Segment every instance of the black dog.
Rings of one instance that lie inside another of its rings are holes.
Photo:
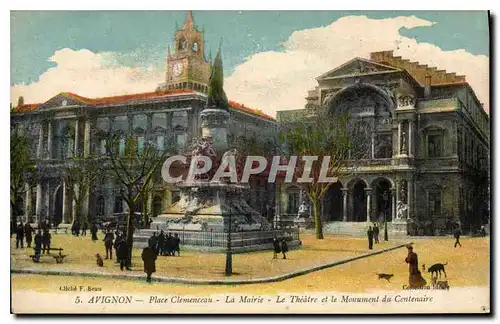
[[[431,277],[435,275],[433,274],[436,273],[436,278],[439,273],[439,277],[441,277],[441,272],[443,272],[446,278],[447,276],[444,266],[448,264],[446,263],[443,264],[439,263],[437,264],[435,264],[428,268],[428,272],[431,273]]]
[[[390,281],[390,279],[395,275],[391,274],[379,273],[381,274],[376,274],[378,275],[378,279],[386,279],[389,283]]]

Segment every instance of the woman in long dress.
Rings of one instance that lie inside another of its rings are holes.
[[[412,288],[418,288],[422,287],[426,285],[426,280],[422,277],[418,267],[418,258],[417,254],[413,252],[413,248],[411,245],[407,245],[408,253],[407,258],[406,256],[405,262],[409,264],[409,287]]]

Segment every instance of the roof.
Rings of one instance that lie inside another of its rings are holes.
[[[63,96],[82,103],[82,104],[96,106],[104,106],[110,104],[127,103],[127,102],[144,100],[159,99],[182,94],[195,94],[195,91],[186,89],[176,89],[172,90],[159,92],[152,92],[133,94],[116,96],[95,98],[88,98],[69,92],[65,92],[61,93],[56,96]],[[270,120],[275,120],[272,116],[266,114],[258,109],[251,108],[234,101],[228,101],[231,108]],[[12,110],[14,112],[29,112],[36,111],[43,103],[36,103],[32,104],[27,104],[17,107]]]

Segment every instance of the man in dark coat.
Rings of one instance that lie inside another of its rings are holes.
[[[156,251],[151,246],[147,246],[149,247],[144,248],[141,255],[144,265],[144,271],[147,275],[147,282],[151,284],[151,275],[156,271],[155,264],[157,257]]]
[[[283,259],[286,259],[286,254],[288,251],[288,246],[285,238],[283,238],[281,244],[281,251],[283,255]]]
[[[281,254],[281,247],[279,242],[277,238],[275,237],[273,240],[273,259],[277,259],[277,256],[280,252]]]
[[[17,226],[16,231],[16,248],[19,248],[19,245],[21,245],[21,248],[24,248],[24,241],[23,243],[24,237],[24,227],[22,222]]]
[[[117,231],[116,233],[115,231],[116,238],[113,245],[115,250],[115,254],[117,259],[116,258],[116,263],[120,263],[120,259],[118,255],[118,250],[120,245],[123,240],[124,242],[123,236]]]
[[[42,252],[44,255],[46,250],[48,255],[49,254],[50,254],[51,236],[51,235],[48,229],[45,229],[42,238],[42,246],[43,244],[42,250]]]
[[[93,223],[90,230],[91,232],[91,238],[93,242],[94,240],[94,242],[98,240],[97,235],[98,230],[96,225],[97,224]]]
[[[173,238],[174,244],[174,256],[176,251],[179,257],[180,255],[180,243],[181,241],[177,232],[176,234],[175,232],[174,236],[174,240]]]
[[[166,239],[166,245],[167,255],[172,256],[174,255],[175,244],[174,239],[172,235],[172,233],[169,233],[167,238]]]
[[[38,230],[34,238],[34,250],[35,254],[33,260],[33,261],[38,262],[40,257],[42,245],[42,237],[41,230]]]
[[[461,231],[459,227],[457,227],[454,233],[454,237],[456,241],[455,240],[454,248],[455,246],[455,249],[458,244],[461,248],[461,244],[459,240],[460,239]]]
[[[163,230],[161,230],[160,234],[159,234],[157,243],[155,247],[154,246],[157,255],[162,255],[164,245],[165,241],[165,235]]]
[[[374,224],[373,231],[374,239],[375,243],[379,243],[379,228],[375,222]]]
[[[148,240],[148,245],[152,247],[152,248],[156,250],[156,247],[158,243],[158,237],[156,231],[155,233],[154,231],[153,236],[151,236]]]
[[[373,248],[373,238],[374,234],[372,229],[371,226],[370,226],[367,232],[368,241],[369,249],[372,250]]]
[[[82,231],[82,236],[86,236],[86,233],[88,229],[88,226],[87,221],[85,221],[83,222]]]
[[[127,270],[131,270],[130,265],[129,254],[129,250],[128,245],[125,239],[121,239],[116,252],[117,254],[118,259],[120,263],[120,270],[121,268],[122,272],[125,267]]]
[[[26,239],[27,247],[30,248],[32,243],[33,238],[32,233],[33,235],[34,230],[29,223],[28,221],[25,225],[25,227],[24,231]]]
[[[110,231],[108,231],[105,235],[104,239],[103,240],[105,244],[106,254],[106,259],[112,259],[112,253],[114,236],[112,232]]]
[[[421,275],[421,273],[418,267],[418,258],[417,254],[413,252],[413,248],[411,245],[407,245],[408,253],[407,258],[406,256],[405,262],[409,264],[409,287],[412,288],[417,288],[422,287],[426,285],[426,281],[425,280]]]

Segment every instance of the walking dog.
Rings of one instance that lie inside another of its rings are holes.
[[[441,277],[441,272],[443,272],[446,278],[447,276],[447,275],[445,271],[445,267],[444,266],[448,264],[446,263],[437,263],[428,268],[428,272],[431,273],[431,277],[435,276],[434,275],[435,272],[436,274],[436,278],[439,273],[439,277]]]

